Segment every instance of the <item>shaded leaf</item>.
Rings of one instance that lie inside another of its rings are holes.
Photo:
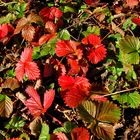
[[[79,113],[82,118],[83,119],[87,122],[92,123],[94,119],[94,116],[91,115],[95,112],[87,112],[90,111],[91,111],[90,104],[89,106],[88,104],[88,108],[90,108],[90,109],[85,108],[87,109],[85,109],[84,106],[80,105],[77,107]],[[86,103],[85,101],[84,103]],[[94,111],[94,109],[92,110]],[[91,113],[91,114],[90,115],[90,113]]]
[[[28,140],[30,140],[29,136],[27,135],[29,134],[24,133],[20,135],[20,138],[23,140],[23,139]]]
[[[3,84],[2,83],[2,88],[8,88],[12,90],[16,90],[14,89],[19,88],[20,85],[19,84],[18,80],[14,78],[7,78]]]
[[[41,132],[39,138],[39,140],[50,140],[49,127],[46,123],[42,123],[42,127]]]
[[[15,115],[13,115],[10,121],[6,124],[5,128],[9,129],[20,130],[25,124],[25,123],[24,119],[19,116]]]
[[[41,125],[42,119],[39,117],[35,118],[29,125],[29,129],[31,130],[31,134],[36,136],[40,133],[41,127]]]
[[[10,115],[13,111],[13,103],[9,97],[5,95],[0,94],[0,115],[1,117],[5,117],[9,118]]]

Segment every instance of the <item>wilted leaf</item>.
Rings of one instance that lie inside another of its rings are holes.
[[[25,103],[26,99],[26,98],[22,93],[18,92],[17,91],[16,96],[21,102]]]
[[[18,80],[14,78],[7,78],[3,84],[2,83],[2,88],[8,88],[12,90],[16,90],[14,89],[19,88],[20,85],[19,84]]]
[[[31,25],[26,25],[22,30],[22,37],[26,40],[30,42],[31,40],[32,42],[35,32],[35,28]]]
[[[39,138],[39,140],[50,140],[49,127],[46,123],[42,123],[42,127],[41,132]]]
[[[21,18],[18,22],[15,30],[14,29],[14,34],[17,34],[21,32],[21,31],[28,22],[27,18],[25,17]]]
[[[92,129],[93,133],[97,138],[105,140],[113,140],[115,132],[114,134],[114,131],[113,126],[109,124],[105,123],[100,123],[100,121],[95,129]]]
[[[136,91],[132,93],[128,93],[120,94],[112,96],[114,100],[117,100],[120,104],[128,106],[132,108],[137,108],[140,104],[140,94]]]
[[[51,21],[47,21],[45,25],[45,28],[48,32],[52,34],[56,32],[56,25]]]
[[[35,118],[29,125],[29,129],[31,130],[31,134],[36,136],[40,133],[41,127],[41,125],[42,119],[39,117]]]
[[[113,31],[120,33],[123,37],[125,34],[125,32],[113,22],[112,23],[112,30],[115,30]]]
[[[129,6],[130,8],[134,8],[133,7],[138,5],[139,1],[140,0],[125,0],[127,6]]]
[[[42,20],[40,16],[34,13],[31,13],[30,16],[29,14],[27,18],[28,22],[33,23],[42,22]]]
[[[111,102],[107,101],[108,102],[100,102],[84,101],[78,108],[80,115],[84,120],[90,123],[90,128],[93,134],[94,135],[99,138],[101,138],[105,140],[113,140],[114,134],[113,125],[109,124],[112,123],[114,123],[118,121],[120,118],[121,114],[120,110],[116,105]]]
[[[9,97],[5,95],[0,94],[0,116],[5,117],[7,117],[8,118],[12,112],[13,110],[13,103]]]

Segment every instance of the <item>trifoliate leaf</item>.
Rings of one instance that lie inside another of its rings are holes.
[[[14,115],[13,115],[10,121],[6,124],[5,128],[9,129],[20,130],[25,124],[24,118],[23,120],[21,117]]]

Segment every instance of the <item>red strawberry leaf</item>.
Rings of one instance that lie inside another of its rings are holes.
[[[71,136],[72,140],[90,140],[90,136],[88,130],[86,128],[80,127],[78,128],[74,128],[71,132]]]
[[[4,24],[0,25],[0,39],[5,38],[3,37],[7,36],[8,32],[8,24]]]
[[[131,19],[133,23],[138,24],[136,25],[140,26],[140,18],[133,18]]]
[[[71,89],[74,84],[75,81],[73,77],[65,75],[61,76],[60,76],[58,80],[59,84],[62,88],[62,90]]]
[[[44,97],[44,101],[43,105],[44,107],[43,112],[46,112],[47,110],[51,105],[54,99],[55,93],[56,92],[52,89],[50,89],[50,90],[45,92]]]
[[[31,114],[35,117],[37,117],[41,115],[43,108],[41,102],[40,97],[35,89],[31,86],[30,86],[26,88],[26,91],[30,97],[25,103],[25,104],[29,110]]]

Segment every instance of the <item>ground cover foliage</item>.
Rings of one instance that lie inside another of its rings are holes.
[[[140,20],[139,16],[140,0],[113,0],[109,2],[105,0],[41,0],[0,0],[0,84],[0,139],[3,140],[123,140],[136,140],[140,139],[139,117],[140,93],[139,95],[140,83]]]

